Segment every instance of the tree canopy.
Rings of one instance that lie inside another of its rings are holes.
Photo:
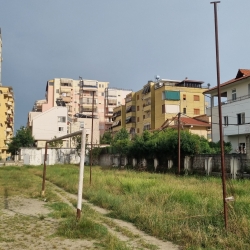
[[[34,146],[35,141],[33,137],[30,129],[23,126],[21,126],[19,130],[16,131],[16,135],[12,138],[10,143],[8,143],[8,148],[7,152],[12,154],[12,155],[16,154],[17,151],[22,147],[30,147]]]

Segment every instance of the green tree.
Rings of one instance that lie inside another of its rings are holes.
[[[121,129],[121,130],[117,132],[115,136],[113,141],[115,145],[115,143],[119,140],[122,140],[129,139],[129,135],[128,131],[124,128]]]
[[[23,126],[21,126],[19,130],[16,131],[16,135],[12,138],[10,143],[8,143],[8,148],[7,152],[13,154],[11,155],[15,155],[18,150],[22,147],[30,147],[34,146],[35,141],[33,137],[30,129]]]
[[[63,145],[63,140],[59,140],[57,141],[49,142],[49,146],[52,147],[57,148],[61,148]],[[54,139],[58,138],[56,136],[55,135]]]
[[[112,136],[111,132],[106,132],[102,135],[104,136],[101,136],[100,140],[100,144],[111,144],[112,140]]]

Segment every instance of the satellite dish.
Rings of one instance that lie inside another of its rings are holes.
[[[160,76],[158,75],[156,75],[155,78],[158,82],[160,80]]]

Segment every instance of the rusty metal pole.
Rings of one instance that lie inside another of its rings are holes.
[[[180,161],[181,161],[180,158],[180,117],[181,113],[179,111],[178,116],[178,172],[180,176],[180,164],[181,166]]]
[[[92,121],[91,136],[91,155],[90,170],[90,186],[91,184],[92,175],[91,177],[92,174],[92,170],[93,158],[92,154],[93,140],[93,124],[94,114],[93,116],[94,110],[94,96],[95,92],[93,90],[93,94],[92,107]]]
[[[45,194],[45,184],[46,172],[46,168],[47,154],[47,146],[48,146],[46,141],[45,148],[45,152],[44,163],[43,176],[42,191],[42,196],[46,195]]]
[[[226,193],[225,173],[225,169],[224,150],[223,138],[222,123],[222,119],[221,100],[220,79],[220,73],[219,56],[219,52],[218,33],[218,29],[217,10],[217,3],[220,3],[220,1],[214,1],[216,2],[211,2],[211,4],[214,4],[214,9],[215,29],[215,33],[216,53],[216,57],[217,75],[217,79],[218,99],[219,119],[220,136],[221,152],[221,160],[222,180],[223,196],[224,212],[224,216],[225,228],[227,231],[227,212]]]

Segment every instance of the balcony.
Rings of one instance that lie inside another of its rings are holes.
[[[10,109],[6,111],[7,114],[12,115],[12,109],[11,111]]]
[[[60,91],[60,93],[71,93],[71,87],[69,86],[61,86]]]
[[[14,104],[10,101],[8,101],[7,104],[7,106],[12,106]]]
[[[148,93],[143,96],[143,100],[147,100],[147,99],[151,98],[151,92]]]
[[[144,106],[143,110],[144,112],[148,112],[151,111],[151,104],[147,104],[149,105]]]
[[[6,129],[7,132],[12,132],[12,128],[8,127]]]
[[[13,97],[13,92],[5,92],[3,93],[5,97]]]
[[[113,121],[106,121],[105,124],[108,125],[112,125],[113,123]]]
[[[67,103],[70,103],[71,101],[71,97],[68,96],[64,97],[62,95],[62,100]]]

